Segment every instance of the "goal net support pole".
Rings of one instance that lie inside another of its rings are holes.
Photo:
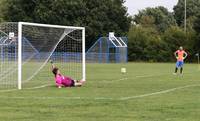
[[[82,70],[83,68],[82,72],[82,76],[84,81],[86,81],[86,56],[85,51],[86,53],[85,46],[85,28],[83,28],[82,37],[83,37],[82,40],[83,38],[82,47],[82,66],[83,64]]]
[[[20,21],[18,24],[18,89],[21,90],[22,88],[22,24]]]

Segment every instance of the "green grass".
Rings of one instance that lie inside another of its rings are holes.
[[[174,64],[130,63],[128,64],[87,64],[87,84],[80,88],[66,88],[58,89],[53,86],[37,89],[26,90],[7,92],[0,92],[0,121],[200,121],[200,85],[200,73],[196,64],[186,64],[183,76],[176,76],[172,75],[174,68]],[[43,71],[44,76],[39,75],[35,78],[35,82],[39,82],[42,84],[48,84],[46,83],[54,84],[53,76],[47,71]],[[162,91],[184,86],[188,85],[197,85],[197,86],[180,89],[165,93],[146,96],[139,98],[134,98],[126,100],[120,100],[126,97],[138,96]],[[127,74],[120,74],[120,67],[127,67]],[[48,79],[44,78],[48,75]]]

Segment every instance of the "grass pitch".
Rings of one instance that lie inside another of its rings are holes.
[[[198,66],[194,64],[186,64],[184,70],[184,75],[178,75],[176,76],[172,75],[174,68],[174,64],[163,64],[141,63],[130,63],[125,65],[115,64],[87,64],[87,84],[80,88],[66,88],[58,89],[53,86],[49,86],[37,89],[25,89],[20,91],[0,92],[0,121],[200,121],[200,74],[198,70]],[[47,80],[41,76],[34,79],[41,81],[41,86],[47,84],[54,84],[53,76]],[[120,73],[121,67],[126,67],[128,73],[124,74]],[[46,71],[47,76],[50,72]]]

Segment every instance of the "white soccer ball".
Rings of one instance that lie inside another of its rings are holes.
[[[126,73],[126,71],[127,73],[126,68],[121,68],[121,73]]]

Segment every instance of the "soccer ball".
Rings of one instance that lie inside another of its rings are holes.
[[[121,68],[121,73],[126,73],[126,68]]]

